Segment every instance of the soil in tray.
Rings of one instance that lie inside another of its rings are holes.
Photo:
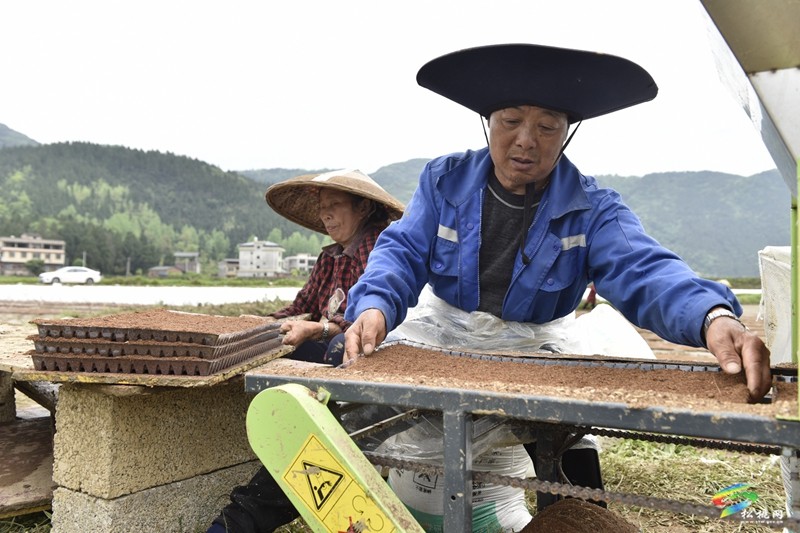
[[[188,375],[209,375],[256,356],[281,344],[278,334],[279,324],[272,319],[257,317],[228,317],[157,309],[138,312],[124,313],[84,319],[34,320],[39,328],[39,336],[31,338],[37,350],[31,353],[35,368],[48,371]],[[148,340],[148,333],[155,339],[164,339],[170,342]],[[197,341],[183,342],[183,337]],[[102,339],[97,337],[102,330]]]
[[[60,332],[86,329],[97,330],[158,331],[165,332],[197,333],[201,335],[220,336],[248,331],[258,328],[263,328],[275,319],[247,316],[233,317],[181,312],[164,309],[156,309],[136,312],[115,314],[99,317],[80,319],[36,319],[31,322],[39,326],[40,336],[48,336],[42,332]]]
[[[328,378],[335,376],[347,380],[408,383],[424,386],[455,388],[469,388],[504,393],[517,393],[556,396],[607,402],[624,402],[631,406],[667,405],[700,410],[715,409],[736,405],[742,410],[756,414],[775,415],[797,409],[797,383],[774,383],[773,403],[780,400],[781,406],[765,404],[750,404],[744,374],[730,375],[717,371],[694,372],[678,370],[652,370],[544,365],[527,362],[490,361],[449,354],[438,350],[398,344],[385,347],[368,357],[359,358],[354,364],[344,369],[316,368],[295,371],[309,377],[318,376]]]
[[[60,354],[112,356],[197,357],[205,359],[212,359],[224,356],[236,351],[274,339],[279,336],[278,328],[257,333],[238,341],[214,346],[194,343],[149,341],[145,340],[118,342],[102,339],[55,338],[32,335],[27,338],[33,342],[36,352],[43,355]]]

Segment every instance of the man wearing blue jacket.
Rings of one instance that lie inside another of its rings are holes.
[[[365,272],[349,293],[346,319],[354,323],[346,334],[346,363],[361,355],[368,356],[404,318],[427,283],[437,297],[465,312],[484,311],[508,321],[544,324],[570,314],[578,307],[587,284],[594,281],[598,292],[633,323],[677,344],[708,347],[726,373],[745,372],[751,401],[759,401],[770,389],[769,351],[759,337],[747,330],[737,318],[743,310],[731,291],[724,285],[698,277],[682,259],[646,234],[638,218],[613,190],[601,188],[593,177],[583,175],[563,153],[580,121],[654,99],[658,86],[643,68],[623,58],[590,52],[524,44],[506,44],[466,49],[442,56],[424,65],[416,77],[419,84],[475,111],[488,121],[487,148],[442,156],[427,163],[403,218],[384,230],[371,254]]]

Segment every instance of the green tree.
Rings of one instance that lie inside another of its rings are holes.
[[[16,172],[7,177],[4,183],[2,183],[3,198],[3,202],[0,202],[0,219],[26,219],[31,217],[33,213],[33,204],[27,191],[25,186],[30,169],[26,168],[25,170]]]
[[[174,244],[175,251],[188,252],[199,251],[200,237],[198,231],[195,227],[188,225],[183,225],[179,234]]]
[[[150,242],[144,234],[139,239],[138,253],[136,255],[132,255],[132,263],[131,268],[135,271],[145,271],[151,267],[158,265],[161,258],[161,254],[157,247]]]
[[[45,267],[45,262],[41,259],[31,259],[24,264],[28,270],[33,276],[37,276],[43,272]]]
[[[280,228],[273,228],[268,234],[266,240],[276,243],[280,244],[283,240],[282,232]]]
[[[103,222],[103,226],[107,229],[114,232],[120,236],[124,236],[128,234],[136,235],[140,234],[140,229],[138,221],[134,220],[131,212],[116,212]]]
[[[290,256],[295,255],[305,250],[307,246],[307,238],[299,232],[293,232],[290,236],[281,243],[280,243],[285,250],[285,255]]]
[[[205,239],[202,250],[205,254],[209,261],[216,262],[226,258],[231,248],[229,239],[222,231],[214,229]]]

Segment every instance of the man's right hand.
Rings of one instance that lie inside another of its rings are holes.
[[[347,330],[345,334],[345,351],[343,362],[345,366],[351,364],[358,357],[362,355],[368,356],[372,354],[375,349],[385,338],[387,333],[385,317],[381,311],[377,309],[368,309],[360,314],[355,321]]]

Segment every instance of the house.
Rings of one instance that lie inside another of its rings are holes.
[[[283,273],[283,252],[286,250],[277,244],[270,241],[261,241],[254,237],[253,241],[242,243],[238,245],[239,257],[239,269],[236,277],[274,277]]]
[[[65,266],[65,241],[61,240],[43,239],[39,234],[22,234],[21,237],[0,237],[0,275],[31,275],[25,264],[30,260],[39,259],[44,261],[44,271],[52,271]]]
[[[236,277],[238,273],[239,269],[239,258],[226,258],[217,263],[218,269],[218,277],[224,278],[231,277]]]
[[[309,273],[313,268],[317,260],[317,257],[307,253],[300,253],[298,254],[284,258],[283,263],[283,271],[290,272],[296,271],[304,273]]]
[[[199,260],[199,252],[174,252],[174,265],[180,269],[185,273],[190,273],[201,274],[201,268]]]
[[[184,273],[182,269],[178,267],[170,265],[164,266],[157,266],[149,268],[147,272],[147,276],[151,278],[162,278],[178,276],[182,276]]]

